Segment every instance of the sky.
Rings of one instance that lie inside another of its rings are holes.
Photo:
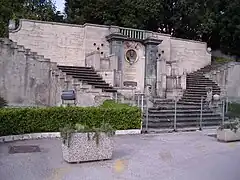
[[[64,5],[65,1],[63,0],[55,0],[55,4],[57,8],[57,10],[61,11],[62,13],[64,10]]]

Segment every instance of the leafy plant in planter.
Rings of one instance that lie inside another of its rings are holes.
[[[71,137],[73,133],[87,133],[88,140],[96,140],[96,144],[99,145],[99,141],[101,134],[101,133],[105,133],[109,137],[114,135],[115,134],[115,130],[113,129],[109,123],[105,123],[103,122],[100,128],[94,128],[96,127],[91,128],[85,125],[79,124],[78,123],[74,126],[67,124],[64,128],[60,129],[62,139],[64,144],[68,146],[69,147],[70,145]],[[94,133],[93,134],[92,138],[90,137],[90,133]]]
[[[240,119],[238,118],[234,118],[236,119],[223,123],[219,128],[220,130],[227,129],[229,129],[235,132],[235,134],[240,127]]]
[[[0,108],[7,106],[7,102],[4,98],[0,96]]]

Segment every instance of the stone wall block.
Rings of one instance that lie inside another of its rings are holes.
[[[25,52],[27,50],[25,50],[24,46],[20,45],[18,45],[17,44],[18,52]]]

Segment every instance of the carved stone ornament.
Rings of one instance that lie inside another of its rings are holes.
[[[137,42],[132,41],[134,42],[127,41],[123,44],[125,44],[125,49],[132,49],[139,50],[141,46],[141,43]]]
[[[138,59],[138,57],[137,52],[133,49],[128,49],[125,54],[125,60],[131,65],[135,63]]]

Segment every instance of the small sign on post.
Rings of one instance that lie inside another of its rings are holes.
[[[63,105],[65,100],[66,101],[69,103],[65,103],[69,105],[71,104],[68,102],[73,101],[75,102],[72,104],[76,105],[76,101],[75,103],[76,99],[76,95],[74,90],[63,90],[61,95],[62,103]]]

